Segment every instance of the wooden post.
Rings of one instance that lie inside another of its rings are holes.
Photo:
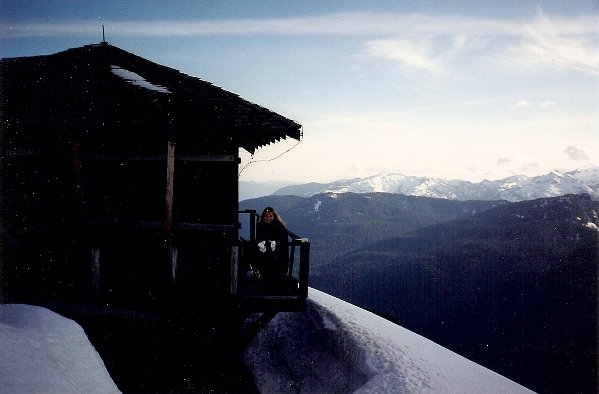
[[[306,240],[300,245],[300,265],[299,278],[300,292],[300,296],[306,299],[308,295],[308,287],[309,265],[310,243]]]
[[[167,148],[167,164],[166,187],[166,202],[165,223],[171,268],[173,284],[176,280],[177,262],[178,253],[177,249],[173,244],[173,204],[174,188],[173,190],[174,183],[175,145],[176,145],[174,141],[169,141]]]
[[[174,182],[174,166],[175,162],[174,158],[175,152],[174,152],[176,143],[173,141],[169,141],[167,149],[167,165],[166,188],[166,221],[165,219],[167,235],[169,238],[172,236],[173,222],[173,198],[174,192],[173,188]]]
[[[243,349],[278,313],[278,311],[265,311],[255,320],[244,328],[240,333],[236,340],[232,342],[232,350]]]
[[[288,263],[288,269],[286,273],[287,276],[292,277],[293,275],[294,263],[295,257],[296,241],[294,238],[291,243],[291,248]]]
[[[81,188],[81,166],[80,147],[80,143],[79,139],[73,139],[72,142],[73,164],[74,195],[74,196],[78,211],[82,209]]]
[[[250,241],[253,242],[256,240],[256,211],[254,210],[250,210]]]
[[[236,296],[238,288],[238,271],[239,253],[238,246],[232,246],[231,251],[231,294]]]
[[[178,254],[178,249],[172,245],[173,244],[169,242],[169,254],[171,266],[172,280],[173,283],[177,282],[176,281],[177,264]]]
[[[92,265],[91,269],[92,273],[92,293],[93,299],[97,302],[99,297],[100,291],[100,248],[92,248]]]

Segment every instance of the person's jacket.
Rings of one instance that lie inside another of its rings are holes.
[[[256,241],[258,245],[261,241],[265,241],[267,251],[270,252],[270,246],[269,241],[275,241],[276,243],[275,253],[280,264],[286,265],[288,257],[288,236],[287,231],[284,225],[277,221],[273,221],[269,224],[262,222],[258,222],[256,229]]]

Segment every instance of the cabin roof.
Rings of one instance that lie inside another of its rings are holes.
[[[298,140],[302,137],[300,124],[201,79],[155,63],[104,42],[71,49],[49,55],[1,59],[0,64],[0,116],[5,130],[15,128],[20,130],[59,129],[73,133],[90,133],[117,128],[121,132],[133,129],[156,129],[155,135],[169,133],[175,140],[223,144],[240,147],[252,153],[259,147],[290,137]],[[145,136],[138,131],[134,138]]]

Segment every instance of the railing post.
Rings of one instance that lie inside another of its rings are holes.
[[[230,273],[231,277],[231,286],[230,290],[232,295],[236,295],[238,290],[238,286],[239,254],[239,246],[232,246],[231,251],[231,269]]]
[[[309,266],[309,262],[310,244],[307,240],[301,244],[300,249],[300,261],[299,278],[300,294],[303,298],[307,298],[308,294],[308,286]]]
[[[295,254],[296,241],[294,238],[291,243],[291,251],[289,255],[287,276],[292,277],[293,273],[293,268],[294,264]]]
[[[256,212],[255,210],[251,210],[249,211],[250,217],[250,241],[253,242],[256,240]]]

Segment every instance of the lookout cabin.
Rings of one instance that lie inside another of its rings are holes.
[[[156,315],[177,313],[186,317],[206,312],[239,314],[266,312],[262,324],[279,311],[302,310],[308,293],[309,241],[289,231],[289,267],[284,290],[267,291],[245,280],[254,235],[245,240],[239,237],[240,226],[250,226],[250,233],[255,235],[256,213],[251,211],[238,212],[239,148],[252,153],[258,148],[287,138],[302,139],[301,125],[203,80],[157,64],[104,42],[42,56],[0,59],[0,140],[1,198],[0,301],[54,305],[76,305]]]

